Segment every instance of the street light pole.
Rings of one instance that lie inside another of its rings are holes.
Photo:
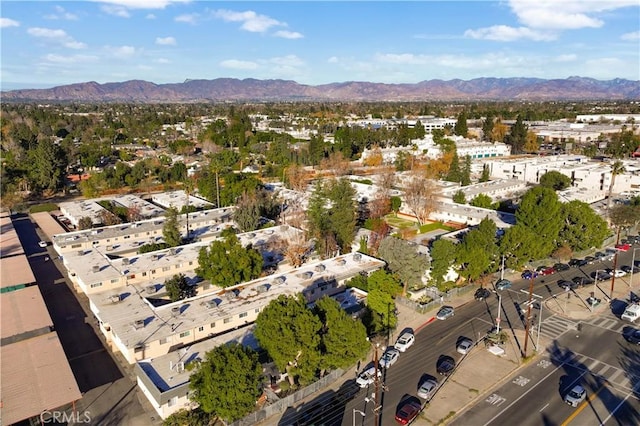
[[[539,305],[540,307],[538,315],[539,315],[538,321],[538,325],[536,341],[536,348],[539,348],[539,340],[541,328],[542,312],[542,308],[543,304],[541,300],[539,303]]]
[[[631,266],[631,271],[629,283],[630,291],[634,290],[633,289],[632,285],[633,283],[633,277],[635,265],[635,254],[636,250],[640,249],[640,247],[638,248],[634,248],[633,250]]]
[[[497,324],[496,330],[496,334],[499,334],[500,332],[500,324],[501,318],[502,302],[501,304],[502,293],[499,292],[498,294],[499,302],[497,318],[496,320]]]
[[[366,415],[364,412],[357,409],[353,409],[353,419],[352,426],[355,426],[356,414],[357,413],[358,413],[363,417],[367,416]]]

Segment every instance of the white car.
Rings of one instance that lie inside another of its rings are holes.
[[[394,346],[398,351],[403,352],[404,352],[415,343],[415,338],[414,334],[409,332],[405,332],[399,337]]]
[[[581,385],[576,385],[568,392],[564,399],[565,402],[573,407],[577,407],[580,403],[584,401],[586,397],[586,391]]]
[[[459,354],[466,355],[471,350],[473,346],[473,342],[470,338],[465,338],[458,344],[456,349]]]
[[[434,379],[425,379],[421,384],[417,392],[417,396],[428,401],[433,397],[438,386],[438,382]]]
[[[49,244],[45,241],[42,240],[38,242],[38,246],[42,248],[46,248],[48,245]]]
[[[361,388],[363,388],[375,382],[375,376],[376,372],[379,379],[382,375],[380,370],[373,366],[360,373],[356,380],[356,384]]]
[[[388,368],[395,363],[396,363],[399,357],[400,352],[396,349],[392,347],[388,347],[385,351],[380,360],[380,366],[383,368]]]
[[[618,269],[614,269],[616,270],[612,270],[611,273],[614,277],[618,278],[622,277],[626,275],[626,272],[622,270]]]

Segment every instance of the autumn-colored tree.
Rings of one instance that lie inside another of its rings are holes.
[[[346,175],[349,171],[350,167],[349,160],[344,158],[344,156],[341,151],[337,151],[330,154],[328,158],[323,159],[320,164],[320,169],[330,171],[333,175],[337,177]]]
[[[494,123],[493,128],[491,132],[491,140],[494,141],[503,142],[507,133],[508,133],[509,129],[508,125],[503,124],[499,117]]]
[[[424,224],[428,219],[430,215],[435,209],[438,192],[436,186],[432,180],[426,179],[422,176],[418,175],[412,175],[409,179],[404,189],[404,195],[405,203],[417,219],[420,225]]]
[[[375,146],[371,151],[365,159],[364,158],[363,165],[366,166],[375,167],[379,166],[383,163],[383,159],[382,152],[380,148],[381,147]]]
[[[134,222],[142,220],[143,218],[140,207],[136,206],[132,206],[128,208],[127,209],[127,220],[130,222]]]
[[[523,148],[523,151],[527,153],[534,153],[538,151],[539,147],[538,138],[536,134],[532,131],[528,131],[527,134]]]
[[[368,203],[369,213],[369,218],[380,218],[388,214],[391,210],[391,205],[390,196],[386,193],[379,189],[376,193],[373,199]]]
[[[106,210],[101,210],[98,215],[99,218],[101,223],[105,226],[109,226],[114,225],[122,223],[121,222],[120,218],[109,211],[105,209]]]
[[[289,262],[291,266],[298,267],[302,265],[305,261],[309,253],[311,246],[310,242],[306,240],[302,235],[300,235],[287,242],[284,249],[284,255],[285,259]]]
[[[555,250],[552,254],[553,258],[559,261],[565,261],[569,260],[572,256],[573,252],[570,246],[566,244],[563,244]]]
[[[290,165],[286,170],[287,186],[291,189],[298,191],[303,191],[305,190],[309,180],[309,174],[305,171],[304,167],[297,165]]]

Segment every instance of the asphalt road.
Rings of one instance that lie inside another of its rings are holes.
[[[466,362],[455,350],[458,339],[464,336],[477,341],[496,324],[499,300],[495,294],[486,301],[473,301],[456,309],[455,316],[443,321],[436,320],[416,331],[416,343],[406,352],[401,354],[397,363],[385,371],[379,393],[378,425],[375,425],[375,390],[373,385],[361,390],[350,380],[342,384],[340,391],[325,393],[296,411],[283,416],[280,425],[301,424],[312,418],[316,420],[313,424],[336,425],[350,425],[375,426],[395,424],[394,416],[405,399],[416,395],[419,384],[425,376],[434,376],[442,384],[445,378],[436,373],[436,362],[441,355],[450,355],[458,362]],[[497,395],[505,400],[499,405],[503,408],[518,398],[516,393],[528,389],[521,384],[541,383],[527,394],[536,398],[522,398],[503,416],[513,416],[496,418],[492,424],[505,424],[505,419],[509,418],[508,424],[517,424],[516,419],[524,424],[537,424],[561,425],[563,420],[577,411],[562,402],[562,393],[575,379],[589,382],[589,395],[597,391],[601,383],[589,378],[583,367],[554,360],[528,367],[525,377],[512,384],[507,396]],[[501,330],[525,329],[530,281],[513,278],[513,287],[501,292]],[[560,311],[566,297],[575,297],[556,285],[559,279],[569,280],[576,276],[594,276],[595,270],[612,269],[613,261],[597,261],[582,268],[575,268],[535,279],[533,293],[545,299],[554,298]],[[590,334],[583,331],[579,340],[566,342],[556,341],[563,351],[573,351],[611,364],[613,355],[608,346],[618,347],[620,335],[609,330]],[[527,343],[527,354],[532,354],[536,343],[538,319],[541,319],[543,334],[546,322],[556,318],[553,312],[535,307],[531,309],[530,339]],[[593,406],[608,397],[607,408],[625,398],[625,388],[599,389],[598,395],[603,399],[594,400]],[[471,410],[457,424],[480,424],[478,419],[483,418],[486,423],[495,415],[481,414],[482,405]],[[633,250],[619,253],[618,267],[631,263]],[[609,292],[609,282],[600,282],[597,297],[602,298]],[[616,278],[616,286],[628,286],[628,277]],[[623,413],[632,398],[628,398],[615,412]],[[565,328],[558,334],[571,340]],[[542,395],[549,400],[540,405],[538,395]],[[516,341],[523,354],[525,341]],[[382,355],[385,341],[377,352]],[[587,416],[587,410],[582,410],[578,415]],[[392,336],[397,337],[402,331],[397,331]],[[498,407],[488,404],[495,411]]]

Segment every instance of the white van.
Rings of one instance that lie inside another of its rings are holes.
[[[638,304],[630,304],[625,310],[621,316],[621,319],[624,320],[628,321],[633,322],[640,317],[640,305]]]

